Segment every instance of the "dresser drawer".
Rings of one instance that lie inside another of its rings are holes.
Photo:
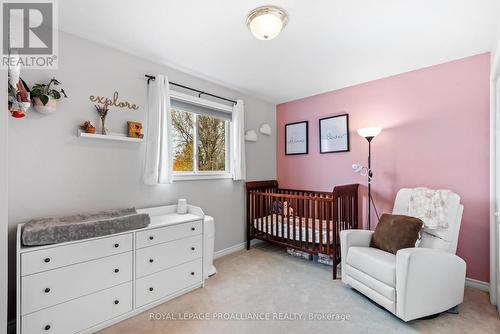
[[[198,235],[187,238],[164,243],[149,247],[140,249],[136,251],[136,278],[142,277],[192,260],[202,257],[202,235]]]
[[[132,280],[132,261],[133,257],[132,252],[129,252],[120,254],[44,272],[22,277],[21,283],[22,295],[21,313],[23,315],[73,299],[82,296],[118,285]]]
[[[150,303],[156,300],[161,299],[183,289],[198,283],[201,285],[202,281],[202,259],[198,259],[142,278],[136,281],[136,307],[140,307]]]
[[[152,229],[145,231],[138,232],[136,235],[136,248],[142,248],[161,243],[184,238],[189,237],[194,235],[198,235],[202,233],[202,221],[194,221],[192,222],[184,223],[176,225]]]
[[[45,309],[22,317],[21,329],[23,334],[74,334],[130,311],[132,310],[132,283],[130,282],[112,288]]]
[[[57,268],[73,264],[91,260],[130,251],[132,250],[132,233],[88,241],[84,241],[66,245],[52,247],[45,249],[22,253],[21,256],[21,275],[23,276]]]

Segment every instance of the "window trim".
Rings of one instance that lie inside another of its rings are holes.
[[[231,134],[231,120],[223,119],[225,122],[225,137],[226,152],[225,156],[226,164],[225,162],[226,171],[198,171],[198,156],[197,129],[198,125],[197,118],[197,114],[193,112],[194,118],[194,132],[193,137],[194,145],[193,149],[194,159],[193,163],[194,171],[192,172],[179,172],[173,171],[173,180],[176,181],[202,180],[213,179],[228,179],[233,178],[231,162],[232,151],[230,146]],[[194,96],[171,90],[170,93],[170,98],[176,100],[202,106],[220,111],[225,113],[232,114],[233,107]]]

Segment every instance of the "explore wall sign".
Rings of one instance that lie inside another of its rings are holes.
[[[139,108],[140,107],[135,104],[130,102],[124,101],[119,101],[119,95],[117,91],[115,91],[112,98],[108,98],[103,96],[97,96],[91,95],[90,97],[90,101],[100,104],[104,106],[104,108],[114,107],[121,108],[125,108],[133,110],[138,110]]]

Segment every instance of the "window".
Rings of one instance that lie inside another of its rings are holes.
[[[179,179],[188,179],[202,177],[230,177],[229,154],[229,144],[230,114],[224,113],[219,111],[180,101],[172,100],[172,133],[174,162],[173,164],[174,178]]]
[[[173,153],[174,161],[173,166],[174,172],[194,172],[194,150],[193,146],[194,136],[194,114],[177,109],[172,109],[172,123],[173,129],[172,133],[173,145]]]

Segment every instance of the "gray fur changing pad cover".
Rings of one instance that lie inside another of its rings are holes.
[[[146,227],[150,224],[150,218],[148,214],[140,214],[133,208],[109,210],[99,212],[56,217],[48,217],[31,220],[24,224],[22,231],[22,243],[26,246],[39,246],[91,238],[113,234]]]

